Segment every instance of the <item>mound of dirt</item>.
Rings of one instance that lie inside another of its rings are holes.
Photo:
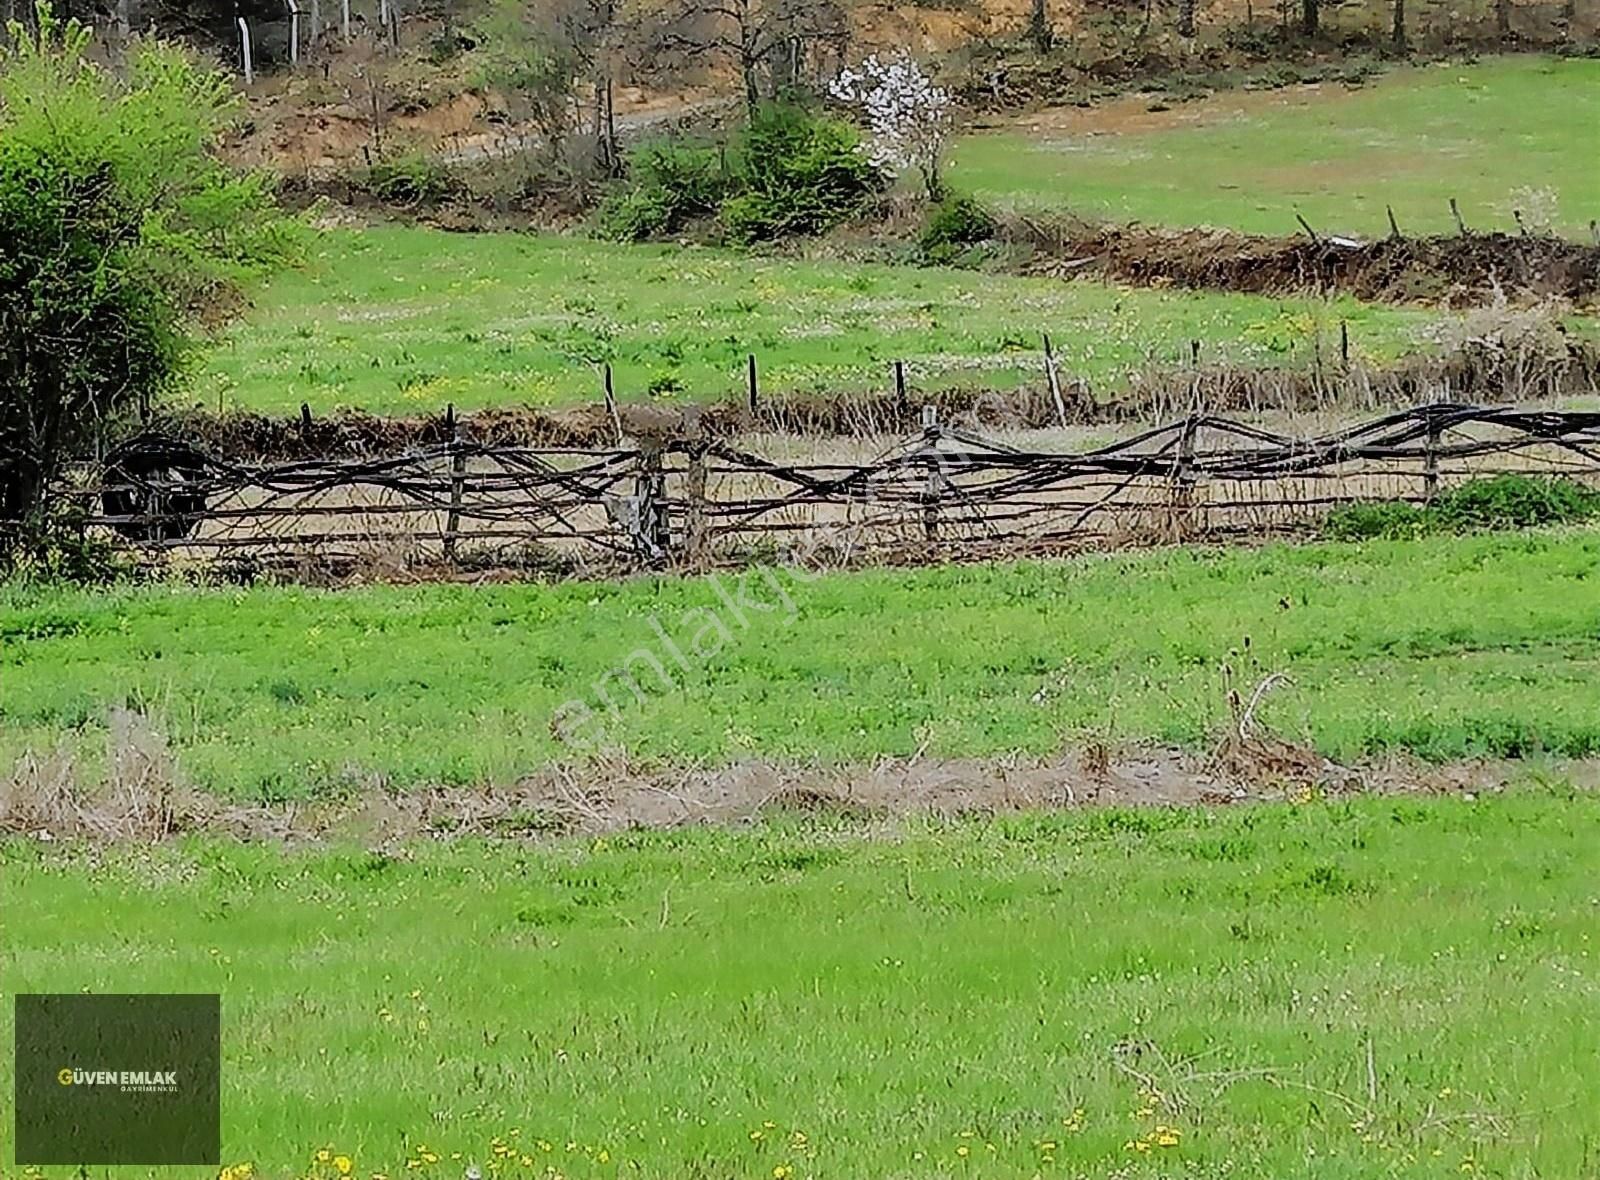
[[[1368,301],[1442,303],[1455,306],[1480,304],[1504,294],[1563,298],[1579,304],[1600,302],[1600,247],[1548,236],[1468,233],[1418,238],[1395,236],[1369,242],[1333,237],[1273,238],[1216,229],[1166,229],[1140,225],[1094,225],[1076,221],[1015,217],[1003,224],[1004,239],[1030,251],[1021,268],[1030,273],[1079,275],[1092,270],[1127,282],[1263,293],[1299,291],[1343,292]]]

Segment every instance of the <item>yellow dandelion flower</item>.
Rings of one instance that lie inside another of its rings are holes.
[[[315,1154],[315,1160],[319,1163],[330,1163],[332,1156],[331,1150],[324,1148],[318,1150]]]
[[[968,1156],[970,1151],[969,1147],[964,1144],[957,1146],[956,1153],[959,1157],[964,1158]]]
[[[340,1176],[348,1176],[352,1174],[353,1168],[353,1161],[349,1156],[341,1154],[335,1156],[332,1161],[333,1166]]]

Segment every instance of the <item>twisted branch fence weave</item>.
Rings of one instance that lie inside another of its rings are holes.
[[[543,564],[565,568],[695,566],[807,552],[839,561],[969,557],[1303,531],[1340,503],[1377,500],[1423,502],[1462,479],[1492,473],[1559,474],[1600,484],[1600,414],[1439,403],[1399,411],[1317,437],[1293,437],[1224,417],[1193,415],[1098,448],[1072,452],[1031,450],[940,424],[929,410],[922,431],[868,458],[784,462],[711,438],[643,439],[613,449],[492,447],[464,438],[386,458],[243,464],[201,455],[169,440],[134,440],[134,462],[57,491],[78,504],[85,530],[114,532],[150,560],[247,561],[264,565],[358,562],[389,554],[420,563]]]

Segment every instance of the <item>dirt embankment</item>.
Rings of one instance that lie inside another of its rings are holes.
[[[1170,230],[1140,225],[1097,225],[1078,221],[1015,217],[1002,224],[1002,239],[1026,252],[1016,266],[1025,273],[1070,276],[1095,273],[1132,283],[1272,294],[1303,291],[1340,292],[1368,301],[1466,306],[1488,303],[1504,295],[1564,299],[1579,305],[1600,304],[1600,246],[1548,236],[1468,233],[1417,238],[1393,236],[1366,243],[1332,236],[1273,238],[1213,229]]]

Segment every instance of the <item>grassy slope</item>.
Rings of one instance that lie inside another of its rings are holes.
[[[582,844],[417,846],[394,860],[353,849],[292,852],[212,841],[82,859],[20,842],[0,846],[7,929],[0,962],[10,991],[221,991],[225,999],[224,1158],[255,1160],[263,1177],[303,1176],[317,1148],[353,1154],[356,1172],[457,1179],[498,1140],[516,1149],[496,1175],[573,1177],[1273,1177],[1277,1180],[1493,1176],[1508,1180],[1592,1175],[1595,1044],[1600,1032],[1593,917],[1600,801],[1541,789],[1482,799],[1382,800],[1225,810],[1020,816],[857,835],[825,825],[776,824],[753,832],[644,833]],[[1118,1062],[1149,1075],[1165,1097],[1152,1103]],[[1177,1143],[1138,1151],[1158,1123],[1178,1130]]]
[[[988,197],[1036,205],[1068,206],[1083,214],[1175,225],[1209,224],[1262,233],[1295,234],[1297,209],[1319,230],[1376,235],[1388,232],[1384,205],[1391,204],[1404,231],[1455,232],[1447,200],[1456,197],[1470,226],[1516,231],[1506,204],[1514,187],[1552,187],[1560,198],[1560,229],[1586,239],[1589,219],[1600,215],[1600,169],[1595,166],[1595,126],[1600,123],[1600,61],[1513,57],[1467,66],[1453,64],[1388,74],[1358,92],[1246,96],[1249,113],[1208,122],[1205,103],[1191,109],[1197,124],[1142,133],[1083,137],[1059,133],[988,133],[964,138],[954,150],[953,183]],[[1239,99],[1226,95],[1212,102],[1230,110]]]
[[[409,227],[330,232],[304,270],[277,280],[207,361],[190,395],[201,404],[293,414],[304,400],[320,413],[346,405],[387,414],[511,404],[557,405],[597,399],[596,361],[613,361],[620,397],[642,400],[652,383],[677,381],[676,398],[716,399],[741,391],[746,353],[757,354],[769,392],[886,388],[891,361],[902,358],[919,387],[1008,386],[1040,377],[1039,332],[1051,331],[1066,370],[1113,388],[1131,368],[1186,357],[1191,338],[1208,343],[1208,354],[1250,363],[1307,363],[1317,329],[1334,338],[1339,320],[1349,320],[1357,352],[1381,360],[1411,349],[1426,313],[1334,301],[1151,290],[901,267],[797,262],[705,249],[616,245],[581,239],[511,234],[459,235]]]
[[[285,797],[378,772],[393,783],[507,781],[563,752],[550,732],[553,711],[571,699],[601,709],[596,682],[636,652],[655,654],[674,678],[671,692],[640,658],[631,667],[643,704],[615,677],[604,683],[619,712],[607,735],[641,758],[729,760],[748,755],[855,758],[927,748],[935,754],[1048,749],[1085,731],[1200,742],[1221,719],[1220,664],[1231,659],[1248,685],[1266,669],[1291,673],[1296,687],[1269,698],[1264,717],[1340,756],[1399,746],[1438,756],[1545,749],[1600,752],[1600,583],[1600,532],[1569,532],[1206,552],[1175,550],[1068,562],[852,573],[798,583],[788,571],[772,574],[784,598],[753,574],[743,626],[707,579],[640,579],[621,584],[379,587],[332,593],[295,588],[0,591],[0,754],[65,744],[98,750],[108,707],[125,702],[155,717],[199,782],[239,797]],[[653,617],[685,654],[686,673],[675,664],[649,623]],[[707,628],[715,611],[729,639]]]

